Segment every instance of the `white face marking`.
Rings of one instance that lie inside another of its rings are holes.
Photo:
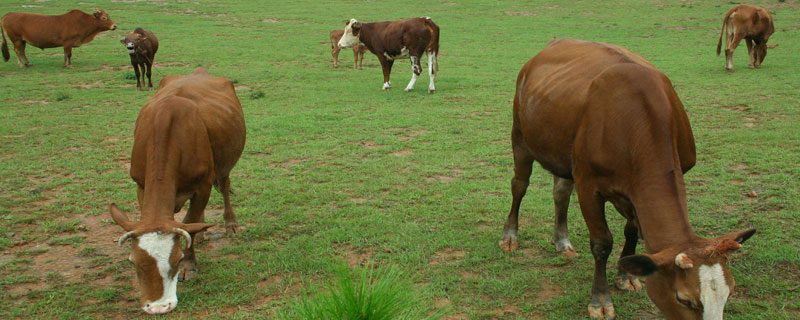
[[[715,264],[711,266],[701,265],[699,268],[700,290],[700,300],[704,307],[703,320],[722,320],[724,307],[731,290],[725,281],[724,272],[720,264]]]
[[[174,243],[174,237],[177,235],[173,233],[152,232],[141,235],[138,239],[138,246],[152,257],[157,263],[157,267],[162,280],[164,291],[160,299],[147,303],[152,310],[148,310],[147,306],[143,307],[144,311],[151,313],[165,313],[170,311],[177,306],[177,281],[178,275],[177,271],[171,279],[168,275],[171,268],[169,261]]]
[[[344,30],[344,34],[337,44],[341,48],[348,48],[352,47],[361,43],[359,37],[354,36],[352,30],[352,25],[358,21],[355,19],[351,19],[347,25]]]

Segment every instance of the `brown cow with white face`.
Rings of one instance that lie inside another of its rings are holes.
[[[136,267],[137,276],[142,295],[142,309],[148,313],[158,314],[172,311],[177,305],[176,287],[179,278],[188,279],[197,272],[193,242],[197,233],[214,225],[204,223],[204,211],[213,185],[222,193],[225,207],[224,218],[227,231],[233,233],[238,226],[229,198],[230,188],[229,174],[241,155],[245,142],[245,124],[242,109],[232,84],[228,79],[210,76],[202,67],[187,76],[168,76],[163,78],[157,92],[142,108],[136,121],[130,175],[137,184],[137,194],[142,218],[135,222],[130,221],[125,213],[112,203],[110,207],[111,216],[126,232],[119,240],[120,245],[130,238],[133,243],[129,259]],[[190,206],[182,222],[174,221],[174,216],[190,198]],[[186,248],[181,250],[181,238],[186,240]]]
[[[71,58],[73,49],[93,40],[97,34],[104,31],[117,29],[117,25],[113,22],[104,10],[96,10],[90,15],[78,10],[72,10],[65,14],[53,16],[30,13],[12,12],[3,16],[0,22],[0,33],[5,32],[13,44],[17,57],[19,67],[32,66],[25,54],[25,49],[27,44],[43,49],[47,48],[64,47],[64,66],[72,69]],[[10,57],[4,33],[3,37],[2,52],[4,61],[8,61]]]
[[[513,200],[500,245],[505,251],[518,248],[518,215],[520,203],[527,190],[534,160],[555,176],[556,231],[553,238],[558,252],[565,254],[574,253],[567,237],[566,214],[573,188],[577,189],[581,210],[589,232],[591,250],[595,263],[591,300],[587,308],[592,319],[614,319],[615,313],[607,283],[606,263],[613,246],[613,238],[607,224],[604,209],[607,200],[628,220],[624,230],[625,239],[615,284],[620,288],[637,292],[642,286],[637,276],[647,276],[646,290],[650,298],[668,319],[690,319],[721,320],[725,303],[735,285],[726,262],[728,254],[755,233],[755,229],[708,239],[697,237],[689,223],[683,174],[695,165],[695,145],[690,125],[682,104],[668,78],[642,57],[624,48],[609,44],[556,38],[542,51],[524,65],[518,76],[513,105],[512,141],[515,169],[512,185]],[[646,254],[634,255],[640,234],[645,244]]]
[[[334,68],[338,68],[339,60],[338,62],[338,57],[341,49],[338,45],[339,40],[341,39],[345,31],[340,29],[338,30],[333,30],[330,32],[331,52],[333,59],[334,64]],[[359,44],[352,47],[354,56],[354,69],[363,69],[363,59],[364,53],[368,50],[362,45]]]
[[[390,77],[391,69],[395,59],[410,58],[412,65],[412,77],[405,90],[407,92],[412,90],[421,72],[420,59],[424,53],[428,52],[428,67],[430,79],[428,93],[435,93],[434,79],[438,72],[439,28],[429,17],[402,20],[371,23],[362,23],[353,18],[347,22],[344,34],[337,44],[342,48],[348,48],[362,43],[369,50],[378,57],[382,67],[384,78],[383,90],[391,89]]]
[[[734,71],[732,60],[733,52],[738,46],[741,40],[745,39],[748,50],[750,68],[760,68],[761,64],[766,56],[768,47],[767,42],[774,31],[773,20],[771,14],[767,10],[759,6],[739,5],[728,11],[724,18],[721,32],[716,51],[718,56],[720,55],[723,39],[725,44],[726,70],[730,71]]]

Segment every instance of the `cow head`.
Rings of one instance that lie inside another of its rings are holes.
[[[348,48],[352,47],[361,43],[360,39],[361,31],[362,24],[355,19],[351,19],[351,20],[347,22],[345,27],[343,36],[341,38],[338,43],[339,48]]]
[[[769,36],[765,36],[761,41],[756,41],[754,51],[755,49],[755,67],[760,67],[767,53],[769,47],[767,43]]]
[[[130,221],[125,213],[115,205],[111,203],[110,212],[113,220],[126,231],[117,242],[121,245],[127,240],[132,240],[131,253],[128,258],[135,268],[141,294],[142,309],[149,314],[161,314],[169,312],[177,306],[177,285],[180,261],[184,256],[180,239],[185,238],[188,247],[192,242],[190,234],[203,231],[214,224],[197,223],[185,224],[170,220],[165,222],[148,224],[141,221],[135,222]]]
[[[755,233],[755,229],[733,233],[713,239],[703,239],[699,242],[682,248],[669,248],[655,254],[633,255],[621,259],[619,265],[621,269],[633,275],[646,277],[646,291],[652,301],[668,319],[689,319],[722,320],[724,306],[735,285],[733,278],[726,262],[729,253],[742,247],[742,243]]]
[[[103,10],[94,10],[93,15],[95,19],[95,24],[100,28],[104,30],[116,30],[117,26],[110,18],[108,14]]]
[[[147,39],[144,35],[136,32],[131,32],[126,35],[124,39],[121,40],[121,43],[125,45],[127,49],[129,54],[133,54],[136,52],[136,48],[139,47],[140,42]]]

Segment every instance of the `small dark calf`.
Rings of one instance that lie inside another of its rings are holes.
[[[150,31],[145,30],[137,27],[134,31],[126,35],[125,39],[121,41],[126,47],[130,56],[131,63],[135,71],[137,82],[137,90],[140,90],[145,84],[145,79],[141,76],[146,74],[148,82],[148,89],[153,90],[151,75],[151,71],[155,55],[158,49],[158,41],[155,35]]]

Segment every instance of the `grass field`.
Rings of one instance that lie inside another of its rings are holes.
[[[571,240],[581,256],[572,260],[555,256],[552,244],[552,177],[537,165],[521,210],[520,251],[504,254],[497,245],[511,201],[510,182],[513,172],[510,142],[511,104],[517,71],[555,36],[616,43],[642,55],[670,77],[687,110],[697,143],[698,164],[686,175],[690,221],[699,235],[708,237],[755,227],[759,231],[729,261],[738,285],[726,308],[726,319],[797,319],[800,315],[800,97],[800,2],[792,0],[758,2],[773,12],[776,30],[769,43],[781,45],[771,50],[760,70],[748,69],[745,44],[735,52],[735,73],[724,72],[724,58],[714,55],[723,15],[737,3],[726,1],[244,1],[7,1],[0,2],[0,15],[14,10],[59,15],[70,9],[104,8],[121,29],[100,34],[94,41],[72,51],[74,69],[64,69],[62,48],[43,50],[27,47],[32,68],[18,69],[12,49],[12,61],[0,64],[0,252],[0,318],[129,318],[146,316],[139,308],[134,269],[124,260],[130,250],[112,243],[123,232],[108,216],[108,204],[114,202],[139,217],[134,184],[128,174],[135,117],[152,92],[137,92],[127,54],[119,39],[138,26],[154,31],[160,41],[153,78],[188,73],[199,66],[234,81],[245,112],[249,138],[243,156],[232,174],[233,204],[244,230],[232,237],[217,225],[198,248],[198,278],[178,285],[179,306],[167,318],[291,319],[293,303],[317,292],[334,274],[329,264],[395,266],[407,275],[422,302],[416,311],[449,319],[578,319],[586,317],[593,267],[587,232],[573,195],[569,221]],[[340,68],[332,68],[328,32],[352,17],[368,22],[429,15],[442,28],[437,94],[427,94],[427,70],[412,93],[402,92],[412,72],[408,60],[395,64],[392,91],[381,92],[382,76],[377,59],[367,52],[363,71],[353,70],[351,50],[342,50]],[[620,319],[659,319],[658,312],[645,294],[611,290]],[[609,204],[609,219],[616,241],[608,276],[615,275],[624,222]],[[221,223],[222,197],[215,191],[206,213],[212,222]]]

